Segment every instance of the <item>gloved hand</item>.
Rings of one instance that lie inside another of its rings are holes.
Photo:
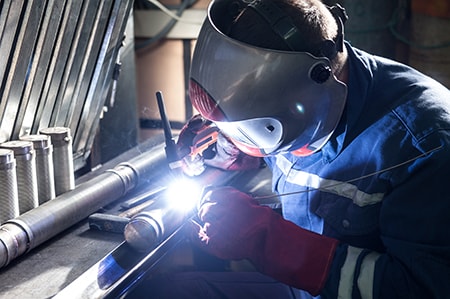
[[[291,286],[308,291],[313,295],[318,295],[325,283],[338,241],[303,229],[291,222],[284,219],[278,214],[268,207],[261,206],[250,196],[231,187],[224,187],[211,190],[204,197],[198,212],[199,219],[204,222],[203,228],[194,222],[195,235],[194,242],[209,253],[223,259],[248,259],[261,272]]]
[[[180,133],[177,142],[178,155],[183,159],[183,169],[186,174],[191,175],[198,175],[202,173],[204,169],[204,165],[210,166],[225,170],[244,170],[255,169],[259,167],[261,163],[260,158],[250,156],[243,153],[230,141],[224,135],[219,132],[217,136],[217,142],[211,145],[200,155],[190,156],[192,148],[198,135],[216,126],[210,121],[205,119],[198,114],[194,116],[185,124]]]

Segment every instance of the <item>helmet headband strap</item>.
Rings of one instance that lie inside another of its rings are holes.
[[[252,9],[266,21],[274,32],[279,36],[292,51],[303,51],[304,47],[304,43],[301,37],[299,30],[289,16],[285,13],[274,3],[270,0],[255,0],[250,2],[247,7]],[[326,39],[320,47],[321,54],[330,59],[332,59],[336,56],[337,52],[343,52],[344,44],[344,25],[348,17],[343,7],[337,4],[335,6],[327,7],[333,15],[336,20],[338,28],[338,33],[334,41]]]

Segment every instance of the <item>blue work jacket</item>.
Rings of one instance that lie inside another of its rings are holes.
[[[336,253],[327,283],[322,292],[322,298],[394,298],[450,298],[450,91],[441,84],[405,65],[383,58],[367,54],[346,44],[349,54],[349,77],[346,107],[341,120],[329,142],[319,152],[307,157],[298,157],[288,152],[265,158],[273,173],[273,189],[280,194],[297,191],[300,193],[280,197],[285,218],[307,229],[338,239],[342,242]]]

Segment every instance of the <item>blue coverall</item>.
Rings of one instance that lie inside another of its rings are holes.
[[[338,294],[344,298],[450,298],[450,91],[435,81],[404,65],[365,53],[346,44],[349,54],[349,75],[347,103],[342,119],[330,140],[319,152],[307,157],[297,157],[291,154],[282,154],[266,158],[267,163],[273,171],[273,189],[280,194],[296,191],[304,191],[303,193],[281,197],[284,217],[300,226],[343,241],[337,251],[326,287],[322,293],[322,298],[337,298]]]
[[[321,298],[444,298],[450,298],[450,91],[439,83],[402,64],[368,54],[352,47],[346,43],[349,54],[349,75],[347,104],[342,119],[331,138],[321,151],[307,157],[298,157],[291,154],[281,154],[264,159],[273,171],[273,189],[280,194],[297,191],[302,193],[280,197],[284,217],[302,227],[340,240],[327,283],[321,294]],[[288,287],[258,273],[221,272],[189,272],[172,274],[150,282],[135,298],[151,297],[156,298],[307,298],[309,294]]]

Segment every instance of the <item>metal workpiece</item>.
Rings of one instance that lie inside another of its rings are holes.
[[[4,223],[0,228],[0,265],[6,265],[10,263],[14,259],[23,253],[27,251],[29,244],[29,239],[26,231],[21,227],[11,223],[12,224]]]
[[[54,166],[53,161],[53,147],[51,141],[51,137],[47,135],[41,134],[33,134],[31,135],[25,135],[20,137],[20,140],[28,141],[32,142],[35,151],[36,157],[37,180],[38,190],[38,200],[40,205],[56,197],[55,192]]]
[[[163,192],[153,205],[147,210],[141,212],[132,217],[124,229],[124,235],[125,239],[130,246],[136,250],[142,252],[147,252],[153,249],[171,234],[178,228],[195,215],[195,207],[189,210],[173,206],[166,192]],[[223,186],[242,173],[238,172],[223,171],[218,169],[210,168],[205,171],[202,175],[197,177],[196,182],[201,186]],[[202,199],[198,197],[198,202]]]
[[[0,54],[4,62],[0,66],[0,76],[2,83],[0,91],[0,140],[4,134],[7,140],[14,140],[25,134],[36,134],[40,128],[62,126],[71,128],[74,153],[74,166],[76,171],[86,165],[99,123],[100,117],[111,87],[115,64],[119,54],[118,45],[122,43],[127,22],[130,18],[133,1],[114,0],[94,1],[52,0],[31,0],[27,1],[1,1],[0,26],[2,32]],[[130,81],[127,90],[133,89],[134,81]],[[131,103],[130,91],[125,100]]]
[[[35,153],[32,142],[26,141],[21,141],[9,141],[1,144],[0,147],[9,149],[13,151],[16,162],[16,171],[19,205],[19,215],[33,209],[39,205],[38,198],[37,176],[36,169]]]
[[[50,127],[40,129],[40,134],[46,135],[50,136],[53,147],[53,162],[54,166],[55,188],[56,197],[57,196],[75,188],[73,156],[72,139],[70,128],[62,127]]]
[[[187,213],[182,210],[164,204],[165,200],[160,200],[157,204],[153,205],[150,210],[139,213],[133,217],[125,227],[124,234],[125,239],[131,247],[140,252],[147,252],[155,247],[171,234],[186,221]],[[159,207],[155,207],[155,205],[159,205]]]
[[[182,225],[153,250],[149,252],[138,252],[133,250],[126,241],[122,242],[119,246],[90,268],[73,282],[51,298],[55,299],[78,298],[92,299],[99,298],[121,298],[141,279],[150,271],[157,267],[158,263],[169,253],[185,239],[184,229],[186,228]]]
[[[18,196],[17,186],[16,169],[16,164],[13,151],[8,149],[0,149],[0,216],[0,224],[19,215]]]
[[[190,227],[189,220],[194,211],[184,212],[169,205],[166,199],[167,195],[163,190],[157,197],[149,209],[137,214],[131,219],[124,232],[126,240],[105,257],[53,297],[54,299],[65,298],[121,298],[135,287],[148,273],[157,268],[162,259],[186,239]],[[213,168],[209,168],[195,179],[202,186],[222,186],[228,184],[244,174],[238,171],[224,171]]]
[[[7,265],[10,261],[34,248],[87,217],[94,212],[118,199],[134,188],[164,175],[168,171],[163,146],[157,146],[124,163],[120,163],[116,166],[95,176],[89,180],[81,183],[74,189],[63,194],[26,213],[8,221],[0,226],[0,267]]]

